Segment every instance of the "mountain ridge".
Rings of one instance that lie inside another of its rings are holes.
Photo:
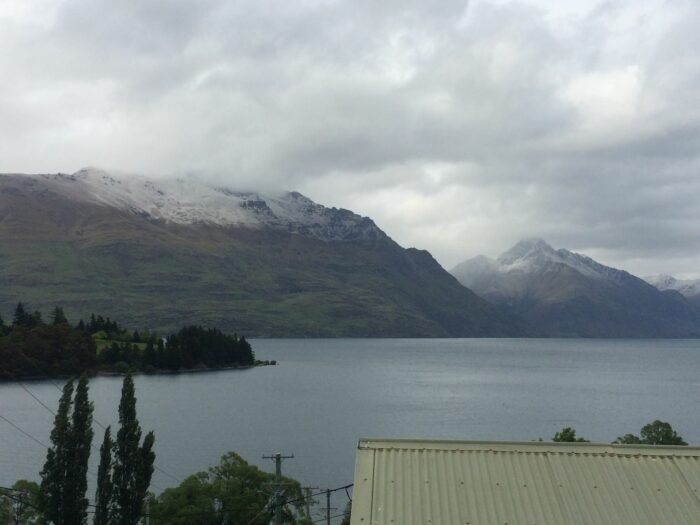
[[[457,265],[450,271],[460,282],[487,300],[509,308],[515,313],[524,317],[540,329],[552,335],[594,337],[697,337],[700,333],[700,313],[682,296],[673,292],[661,292],[645,281],[625,271],[603,265],[587,256],[564,249],[557,250],[541,239],[524,239],[495,259],[478,256]]]
[[[0,175],[0,308],[7,312],[20,300],[45,311],[60,303],[71,316],[85,316],[95,310],[129,324],[167,331],[182,324],[182,319],[254,336],[332,337],[337,336],[431,337],[516,336],[533,334],[525,322],[484,300],[462,286],[425,251],[400,247],[368,218],[341,209],[325,207],[293,192],[270,196],[213,187],[190,178],[184,183],[147,180],[137,177],[124,184],[106,172],[82,171],[72,175]],[[205,194],[204,204],[198,206],[195,197]]]

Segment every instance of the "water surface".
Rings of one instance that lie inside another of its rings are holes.
[[[273,465],[260,456],[277,452],[296,455],[284,463],[284,472],[312,486],[333,487],[352,482],[355,448],[359,437],[403,437],[484,440],[522,440],[547,439],[564,426],[572,426],[585,438],[606,443],[655,419],[669,421],[688,442],[700,444],[700,420],[697,409],[700,392],[700,340],[552,340],[476,339],[282,340],[253,340],[254,351],[260,359],[277,359],[280,365],[247,370],[178,375],[137,377],[138,414],[144,430],[156,430],[157,465],[180,478],[216,463],[223,453],[232,449],[271,472]],[[19,478],[37,479],[45,456],[45,450],[0,419],[0,485],[7,486]],[[0,385],[0,413],[42,441],[47,443],[53,417],[16,383]],[[90,382],[97,420],[116,427],[121,378],[101,377]],[[26,386],[49,407],[56,407],[59,393],[52,382],[27,382]],[[171,486],[174,481],[158,471],[153,478],[158,488]],[[103,433],[97,427],[95,442],[98,447]]]

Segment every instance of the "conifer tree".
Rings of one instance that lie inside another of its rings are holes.
[[[140,519],[143,502],[152,476],[155,455],[152,450],[154,442],[154,436],[151,431],[140,446],[142,432],[136,416],[136,402],[133,379],[130,373],[124,380],[119,408],[119,418],[120,426],[114,447],[113,486],[113,494],[111,506],[111,513],[112,523],[119,525],[136,525]]]
[[[41,481],[39,502],[41,510],[47,522],[62,525],[68,523],[63,520],[67,467],[67,451],[70,432],[70,412],[72,404],[72,398],[74,387],[73,380],[69,380],[64,387],[54,422],[54,426],[50,436],[51,446],[47,453],[47,458],[41,473]]]
[[[97,474],[97,487],[95,497],[95,506],[94,525],[110,525],[110,504],[112,497],[112,456],[113,442],[111,436],[111,427],[106,427],[103,442],[100,451],[100,461]]]
[[[57,306],[54,310],[52,314],[52,325],[64,324],[68,324],[68,321],[66,317],[62,308]]]
[[[23,326],[27,324],[29,316],[23,306],[22,302],[19,302],[15,309],[13,320],[13,326]]]

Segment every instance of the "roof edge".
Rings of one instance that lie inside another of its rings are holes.
[[[387,449],[410,450],[423,449],[427,450],[515,452],[538,452],[593,454],[664,456],[700,456],[700,446],[638,445],[578,442],[557,442],[535,441],[528,442],[510,441],[474,441],[427,439],[381,438],[360,438],[358,442],[358,450],[382,450]]]

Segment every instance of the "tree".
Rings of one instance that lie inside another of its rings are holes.
[[[351,519],[352,501],[348,501],[344,510],[343,519],[340,525],[350,525],[351,521]]]
[[[583,438],[577,438],[575,429],[569,427],[565,427],[560,432],[556,432],[552,440],[554,442],[588,442],[590,441]]]
[[[11,523],[19,525],[42,525],[45,523],[37,509],[39,490],[39,486],[35,482],[24,480],[19,480],[12,485],[11,489],[0,489],[0,523],[7,524]]]
[[[155,456],[153,452],[154,436],[152,432],[146,435],[142,445],[140,445],[142,432],[136,414],[136,401],[133,377],[129,373],[124,380],[119,408],[119,420],[120,426],[114,447],[114,459],[112,475],[113,491],[110,509],[111,523],[119,525],[136,525],[140,519],[142,507],[152,475]]]
[[[202,514],[196,522],[201,525],[218,525],[222,523],[231,523],[255,525],[266,525],[270,523],[269,493],[271,485],[275,482],[275,476],[260,470],[255,466],[248,463],[239,455],[232,451],[223,456],[219,464],[205,472],[200,472],[185,479],[179,486],[166,490],[154,500],[151,506],[151,512],[170,525],[188,525],[192,523],[192,513]],[[313,503],[297,481],[284,477],[283,482],[283,500],[291,502],[283,507],[282,515],[284,524],[309,524],[310,520],[306,510],[307,502]]]
[[[109,525],[109,520],[110,504],[113,492],[111,475],[112,467],[112,454],[113,442],[111,438],[111,427],[108,426],[105,430],[103,442],[100,451],[100,461],[97,474],[97,487],[95,497],[95,506],[94,525]]]
[[[69,513],[71,519],[70,523],[87,523],[87,510],[89,502],[85,495],[87,488],[87,478],[88,462],[94,433],[92,429],[93,413],[94,408],[88,397],[89,386],[87,377],[83,375],[79,380],[76,390],[72,418],[71,437],[69,443],[69,457],[68,474],[70,481],[66,495],[71,506]]]
[[[74,380],[67,381],[63,390],[50,439],[52,444],[47,453],[47,458],[41,474],[42,480],[40,490],[39,506],[46,520],[57,525],[77,525],[87,523],[87,512],[88,500],[84,497],[87,486],[87,468],[93,434],[91,426],[93,407],[88,398],[88,379],[83,375],[74,390]],[[75,399],[72,398],[75,390]]]
[[[68,324],[68,321],[66,317],[62,308],[57,306],[54,310],[52,314],[52,325],[64,324]]]
[[[688,444],[677,434],[669,423],[656,420],[644,426],[640,431],[640,437],[630,434],[617,438],[616,443],[629,444],[666,445],[677,445],[684,446]]]
[[[29,315],[24,308],[22,302],[19,302],[16,306],[13,318],[13,326],[26,326],[29,322]]]
[[[47,458],[41,473],[40,500],[40,508],[46,520],[61,525],[65,523],[62,518],[64,495],[67,472],[67,452],[68,445],[67,441],[70,434],[70,414],[74,385],[73,380],[69,380],[64,386],[58,409],[55,416],[54,423],[50,438],[52,444],[47,453]]]

